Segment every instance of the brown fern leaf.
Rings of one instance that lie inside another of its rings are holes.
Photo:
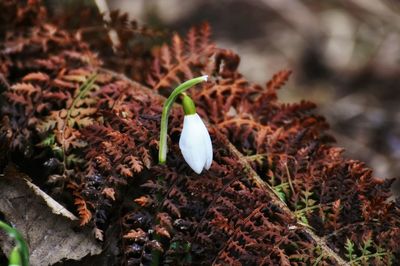
[[[20,0],[13,0],[9,1],[4,1],[0,2],[0,7],[3,13],[0,19],[0,22],[3,27],[0,31],[0,36],[5,36],[4,31],[14,30],[19,29],[24,26],[29,26],[38,25],[46,21],[47,15],[47,11],[43,4],[40,0],[36,1]]]
[[[373,178],[370,171],[358,162],[345,160],[341,155],[341,150],[328,145],[333,139],[323,132],[328,128],[323,118],[313,115],[311,111],[316,106],[312,103],[304,102],[298,104],[286,105],[278,102],[274,91],[262,92],[248,113],[252,118],[250,123],[233,118],[236,123],[224,122],[220,123],[226,135],[242,152],[252,155],[249,159],[258,157],[265,158],[252,165],[259,173],[275,190],[296,215],[297,219],[316,228],[320,228],[319,232],[321,236],[328,234],[338,248],[344,247],[346,239],[344,235],[352,235],[351,230],[355,228],[362,232],[373,232],[373,242],[391,249],[394,253],[398,252],[393,246],[389,247],[386,243],[382,243],[379,236],[388,234],[393,235],[396,229],[383,230],[378,224],[386,224],[387,219],[393,220],[398,210],[394,210],[389,214],[388,209],[392,204],[385,204],[382,200],[388,198],[387,189],[392,181],[383,182]],[[370,199],[364,195],[377,192],[377,186],[381,188],[378,198]],[[371,217],[377,218],[375,226],[371,221]],[[351,225],[356,221],[362,221],[361,225]],[[362,239],[353,238],[357,242],[362,245]],[[245,126],[250,127],[249,131],[242,131]],[[333,219],[328,224],[323,223],[328,219]],[[254,135],[254,132],[261,132],[262,134]],[[355,185],[357,189],[351,189]]]
[[[66,104],[72,96],[77,86],[66,80],[62,81],[64,76],[77,72],[76,68],[96,61],[94,55],[88,50],[86,45],[73,38],[67,33],[50,24],[44,24],[31,29],[27,28],[13,33],[3,42],[1,55],[4,59],[2,67],[5,78],[9,79],[9,70],[18,67],[18,75],[14,73],[8,83],[12,84],[21,77],[23,82],[19,81],[13,85],[13,88],[4,93],[5,103],[2,107],[1,113],[13,117],[19,117],[18,120],[11,121],[8,135],[11,150],[22,152],[28,157],[33,153],[36,145],[35,141],[39,139],[43,140],[48,139],[47,135],[37,136],[38,132],[36,130],[50,112],[55,113],[66,106]],[[66,74],[69,64],[74,66]],[[54,126],[53,119],[48,126]]]
[[[269,81],[268,81],[266,86],[268,91],[270,92],[274,92],[282,87],[287,81],[292,72],[291,70],[283,70],[273,75],[272,79]]]
[[[216,52],[215,45],[209,41],[210,29],[209,24],[204,24],[197,28],[192,28],[189,32],[185,42],[178,34],[174,34],[172,40],[172,44],[170,47],[165,44],[156,52],[153,64],[153,71],[148,77],[147,84],[157,91],[166,95],[171,92],[171,88],[179,84],[188,79],[201,75],[212,74],[213,63],[210,59],[212,55]]]
[[[252,100],[252,96],[263,89],[257,86],[249,86],[248,82],[238,75],[236,79],[221,79],[214,83],[206,83],[198,89],[192,89],[191,95],[198,103],[199,109],[199,113],[206,117],[215,124],[233,117],[239,113],[245,115],[247,112],[246,104]]]
[[[79,214],[80,218],[80,224],[81,226],[85,225],[92,219],[92,215],[88,208],[87,207],[86,203],[83,199],[77,198],[76,197],[74,203],[77,207],[77,210]]]
[[[138,177],[143,170],[143,167],[152,165],[154,160],[150,155],[148,148],[153,137],[158,135],[152,132],[158,130],[153,121],[142,120],[139,116],[137,105],[133,105],[132,96],[138,94],[133,88],[129,86],[129,93],[123,89],[128,85],[122,82],[115,86],[121,87],[115,91],[126,92],[118,96],[111,106],[113,111],[104,111],[98,114],[104,123],[93,124],[82,130],[82,139],[88,144],[86,148],[87,169],[79,181],[83,187],[83,193],[91,196],[85,199],[98,207],[93,211],[96,213],[94,221],[96,226],[102,230],[108,222],[108,216],[111,211],[110,207],[118,202],[120,198],[116,197],[110,201],[110,197],[105,197],[104,193],[99,193],[99,188],[106,189],[112,189],[119,195],[118,191],[132,180]],[[136,102],[146,106],[147,102],[139,101]],[[109,107],[110,105],[106,103],[105,107]],[[105,85],[105,89],[110,88]],[[120,116],[114,112],[119,112]],[[97,95],[105,95],[101,93]]]
[[[81,194],[81,190],[79,186],[75,183],[74,182],[70,182],[66,187],[72,190],[72,194],[75,196],[74,203],[77,207],[77,209],[80,219],[80,225],[83,226],[89,223],[92,218],[92,214],[91,212],[88,208],[86,201],[82,198]]]
[[[391,257],[396,265],[400,256],[399,244],[399,202],[389,201],[391,182],[376,179],[363,163],[342,158],[342,150],[331,145],[332,139],[325,132],[327,125],[323,118],[313,113],[314,103],[283,104],[277,100],[276,91],[285,81],[290,72],[280,72],[266,88],[247,82],[237,70],[240,58],[230,51],[218,49],[209,41],[209,29],[192,29],[185,40],[175,34],[170,47],[166,46],[155,52],[154,68],[148,82],[157,90],[150,91],[120,75],[98,68],[99,61],[82,40],[52,24],[44,24],[32,28],[9,32],[2,41],[1,66],[5,79],[11,86],[4,86],[0,137],[13,158],[20,158],[21,151],[10,147],[16,143],[23,148],[24,159],[43,175],[42,180],[52,180],[59,176],[68,176],[71,191],[63,191],[73,196],[83,224],[92,224],[99,238],[111,227],[120,226],[121,233],[116,238],[121,256],[115,258],[117,264],[144,265],[157,262],[168,265],[210,264],[277,265],[332,265],[345,264],[346,240],[350,239],[358,247],[370,242],[369,253],[384,250],[382,258],[365,258],[365,263],[389,263]],[[187,165],[181,155],[178,144],[183,116],[183,110],[174,108],[171,112],[168,143],[170,148],[167,164],[156,166],[161,109],[164,101],[156,92],[167,94],[173,87],[187,78],[207,73],[213,77],[200,91],[191,90],[199,111],[208,121],[214,149],[214,162],[209,170],[197,176]],[[81,89],[89,73],[98,72],[94,91]],[[125,27],[128,19],[118,14],[120,21],[111,27]],[[139,67],[129,62],[122,68],[128,73]],[[146,69],[149,55],[136,61]],[[115,65],[125,60],[115,54]],[[129,37],[129,43],[136,43],[134,37]]]
[[[68,89],[67,93],[60,95],[69,95],[60,99],[66,102],[62,104],[65,108],[51,111],[49,115],[43,118],[37,126],[39,134],[46,136],[51,135],[55,136],[55,142],[51,143],[52,149],[60,151],[60,157],[63,167],[62,179],[66,180],[70,178],[71,170],[78,166],[82,163],[82,159],[76,153],[70,152],[74,149],[82,149],[86,144],[79,138],[80,134],[79,129],[86,127],[93,123],[92,116],[96,113],[97,109],[95,108],[96,102],[90,95],[98,88],[95,84],[95,75],[89,76],[90,72],[86,70],[79,70],[67,74],[59,78],[74,85],[75,90]],[[54,98],[47,94],[44,98],[47,100]],[[53,93],[51,96],[55,96]]]

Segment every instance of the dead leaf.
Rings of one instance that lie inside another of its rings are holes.
[[[51,209],[53,213],[58,215],[62,215],[70,219],[71,220],[78,220],[78,219],[74,214],[69,211],[63,206],[52,198],[46,193],[37,186],[25,178],[26,184],[31,188],[33,192],[44,200],[49,208]]]
[[[97,228],[94,228],[94,232],[95,238],[99,240],[99,241],[103,241],[104,237],[104,232],[101,230]]]
[[[49,208],[47,203],[53,201],[37,195],[38,190],[33,190],[27,183],[22,174],[8,171],[5,176],[0,178],[0,211],[5,217],[10,222],[19,230],[26,240],[30,251],[30,261],[31,265],[51,265],[65,259],[78,260],[88,255],[94,255],[99,254],[102,250],[100,246],[95,240],[90,229],[86,228],[77,231],[73,229],[77,223],[62,215],[54,214],[54,208]],[[0,248],[8,255],[13,246],[13,242],[2,239],[0,241]],[[56,204],[50,206],[59,206]]]

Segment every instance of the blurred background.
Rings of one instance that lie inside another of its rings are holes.
[[[106,1],[110,10],[118,9],[129,14],[141,24],[183,34],[192,26],[208,20],[213,32],[213,38],[219,47],[232,49],[241,56],[240,70],[249,81],[264,84],[276,72],[282,69],[293,69],[291,81],[280,92],[281,102],[295,102],[305,99],[318,103],[318,112],[326,117],[331,126],[331,132],[337,140],[339,146],[346,148],[345,156],[364,161],[373,168],[376,176],[384,178],[400,177],[400,95],[399,91],[400,79],[400,3],[396,0],[340,0],[334,1],[288,0],[136,0],[112,0]],[[400,183],[398,178],[395,187],[400,192]],[[49,1],[56,7],[58,1]],[[86,4],[95,2],[86,0]]]

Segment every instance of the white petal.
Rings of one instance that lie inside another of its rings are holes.
[[[203,137],[202,139],[201,131],[198,130],[197,120],[195,115],[186,115],[184,119],[183,127],[179,143],[180,148],[183,156],[185,160],[188,164],[196,173],[200,174],[203,169],[205,162],[205,157],[202,147]]]
[[[204,146],[206,149],[206,160],[205,169],[210,169],[213,159],[213,152],[211,139],[209,134],[207,130],[207,135],[204,136],[205,141],[204,139],[205,144]]]
[[[185,115],[184,120],[183,127],[179,143],[180,148],[183,156],[185,160],[188,164],[196,173],[200,174],[203,169],[204,168],[208,169],[210,167],[212,160],[212,151],[211,140],[207,129],[198,114],[191,115]]]
[[[213,155],[212,144],[210,136],[208,130],[205,125],[201,118],[196,113],[197,119],[196,117],[197,123],[195,124],[197,124],[199,132],[202,132],[202,135],[201,133],[203,140],[202,148],[204,151],[205,159],[205,163],[203,167],[208,170],[210,167],[212,163]]]

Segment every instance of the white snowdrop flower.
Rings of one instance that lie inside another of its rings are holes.
[[[208,131],[204,123],[197,113],[194,103],[190,97],[183,92],[196,84],[207,81],[208,76],[206,75],[200,77],[194,78],[183,83],[173,90],[173,91],[166,101],[163,108],[161,119],[159,149],[159,164],[166,164],[167,154],[167,139],[168,117],[173,104],[176,99],[179,95],[183,95],[182,103],[185,115],[184,120],[183,127],[179,143],[182,154],[185,160],[192,169],[199,175],[203,169],[208,170],[212,163],[213,157],[212,142]]]
[[[195,114],[187,114],[184,118],[183,129],[180,137],[179,144],[182,154],[185,160],[188,164],[197,174],[201,173],[203,169],[208,170],[211,165],[213,157],[212,145],[210,136],[208,131],[204,123],[198,114],[194,113]]]

